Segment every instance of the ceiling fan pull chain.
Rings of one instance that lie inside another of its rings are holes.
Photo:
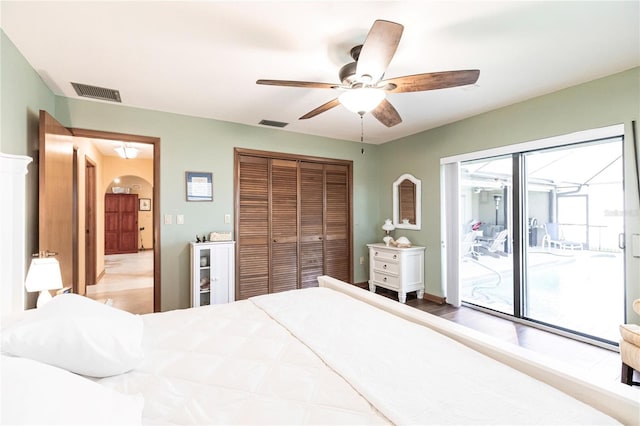
[[[364,154],[364,138],[363,133],[364,135],[363,128],[363,118],[364,114],[359,114],[361,119],[361,154]]]

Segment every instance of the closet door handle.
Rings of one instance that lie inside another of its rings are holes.
[[[318,240],[323,240],[323,237],[319,236],[321,237],[318,237]]]
[[[276,243],[279,241],[277,239],[273,239],[273,242]]]

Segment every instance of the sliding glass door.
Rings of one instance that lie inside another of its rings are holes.
[[[624,319],[624,252],[618,245],[618,236],[623,233],[623,195],[622,138],[613,138],[599,141],[515,153],[508,155],[461,162],[459,182],[459,220],[460,252],[459,273],[460,295],[463,302],[605,341],[614,342],[618,340],[618,326]]]
[[[618,246],[618,236],[623,233],[622,141],[618,139],[608,141],[543,150],[523,154],[525,168],[526,210],[529,223],[529,240],[526,246],[526,277],[524,289],[524,317],[576,332],[610,341],[618,341],[618,325],[623,322],[624,290],[624,269],[623,252]]]
[[[460,205],[462,257],[460,268],[461,300],[504,313],[514,315],[512,246],[509,234],[511,229],[512,187],[512,156],[502,157],[465,162],[461,165],[460,188]]]

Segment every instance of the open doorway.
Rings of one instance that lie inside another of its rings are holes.
[[[112,174],[107,165],[115,152],[114,144],[120,147],[135,143],[149,151],[148,167],[151,171],[147,180],[152,183],[152,195],[148,202],[153,220],[150,240],[153,260],[153,311],[161,311],[160,270],[160,234],[159,229],[160,159],[159,138],[136,135],[64,127],[45,111],[41,109],[39,120],[39,213],[38,251],[55,254],[60,263],[64,286],[79,294],[85,295],[87,284],[94,280],[87,277],[88,273],[99,278],[103,269],[101,262],[104,258],[104,221],[99,214],[104,208],[105,179],[112,180],[116,173],[110,179],[104,176]],[[111,148],[104,152],[96,146],[96,139],[111,143]],[[95,228],[92,221],[95,216]],[[92,192],[88,197],[86,191]],[[93,246],[96,253],[94,259]]]
[[[117,308],[136,314],[143,314],[153,312],[153,272],[154,268],[152,231],[154,227],[151,202],[153,198],[152,169],[149,164],[152,160],[148,151],[133,165],[128,160],[116,157],[104,161],[104,173],[99,192],[104,201],[103,215],[104,233],[102,272],[94,285],[87,285],[87,296],[108,303]],[[94,144],[102,145],[101,149],[111,156],[109,152],[115,144],[111,141],[101,141],[93,140]],[[129,173],[134,169],[143,176],[118,173]],[[139,144],[128,144],[128,149],[135,149]],[[141,151],[150,148],[140,147]]]
[[[86,277],[86,295],[132,313],[141,314],[158,311],[155,294],[156,251],[154,233],[156,229],[155,209],[157,177],[154,144],[128,140],[127,135],[118,135],[118,139],[106,138],[101,134],[93,134],[92,137],[77,137],[76,142],[86,154],[86,163],[90,165],[89,155],[100,159],[94,171],[88,167],[85,179],[85,188],[90,184],[92,171],[95,177],[93,208],[86,206],[91,200],[86,196],[85,209],[95,211],[96,221],[95,232],[90,232],[90,216],[85,217],[85,247],[96,246],[96,257],[85,256],[85,269],[88,276],[91,269],[95,275]]]

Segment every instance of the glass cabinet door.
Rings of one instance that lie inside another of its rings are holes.
[[[201,306],[210,304],[211,285],[211,249],[203,249],[199,251],[199,266],[198,270],[199,274],[198,280],[199,284],[199,305]]]

